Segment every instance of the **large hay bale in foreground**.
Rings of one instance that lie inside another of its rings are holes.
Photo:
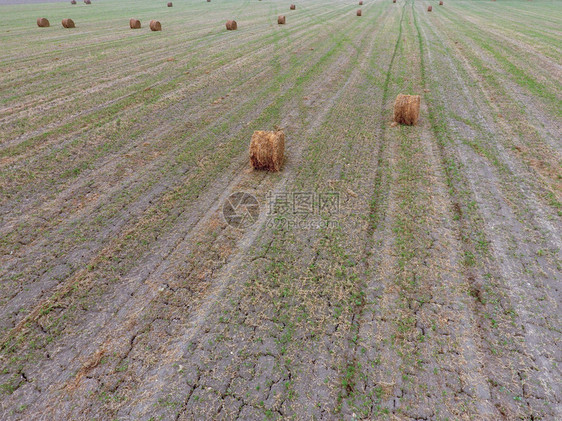
[[[151,20],[149,24],[151,31],[161,31],[162,29],[161,24],[159,21],[155,20]]]
[[[226,29],[229,30],[237,30],[237,25],[236,21],[232,20],[228,20],[226,23]]]
[[[286,19],[284,15],[279,15],[278,18],[278,23],[279,25],[284,24],[286,23]]]
[[[430,6],[432,5],[428,6],[427,11],[430,12],[432,11],[432,6]]]
[[[173,7],[173,3],[172,2],[168,2],[167,5],[167,7]]]
[[[39,18],[38,17],[37,22],[38,27],[50,27],[50,25],[49,21],[45,18]]]
[[[254,169],[273,171],[275,172],[281,169],[284,159],[284,152],[285,138],[283,130],[278,129],[274,131],[255,131],[252,137],[250,145],[250,162]]]
[[[65,28],[75,28],[75,24],[72,19],[68,18],[66,18],[62,20],[62,26]]]
[[[292,4],[290,6],[290,10],[295,10],[296,9],[296,5]]]
[[[358,10],[357,11],[357,16],[362,16],[362,10],[360,9]]]
[[[133,29],[139,29],[141,28],[141,24],[140,20],[132,18],[130,20],[130,28]]]
[[[410,125],[416,125],[418,121],[420,108],[421,99],[419,95],[405,95],[399,94],[396,99],[394,106],[394,121],[399,124]]]

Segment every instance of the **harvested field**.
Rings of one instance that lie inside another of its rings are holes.
[[[0,420],[210,420],[214,419],[439,420],[562,420],[560,282],[562,275],[561,8],[551,1],[452,1],[428,14],[429,1],[365,1],[363,19],[356,19],[357,2],[309,0],[290,13],[289,24],[279,27],[274,18],[287,13],[287,3],[266,1],[175,2],[173,10],[154,0],[98,0],[90,7],[70,6],[67,2],[1,5],[0,118]],[[253,171],[247,152],[253,133],[283,127],[285,161],[278,172]],[[417,125],[393,125],[395,100],[399,94],[421,95]],[[65,31],[57,22],[70,15],[78,27]],[[158,18],[165,31],[153,34],[146,23]],[[132,15],[145,24],[139,31],[125,27]],[[46,29],[36,27],[39,15],[57,23]],[[239,21],[238,31],[225,31],[228,18]]]

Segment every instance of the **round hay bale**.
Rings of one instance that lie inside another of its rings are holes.
[[[393,3],[396,3],[396,0],[393,0]]]
[[[255,131],[251,139],[250,148],[250,161],[253,168],[259,170],[264,170],[277,172],[281,169],[284,159],[284,152],[285,138],[283,130],[279,129],[274,131]]]
[[[357,16],[362,16],[362,10],[360,9],[358,10],[357,11]]]
[[[296,8],[297,7],[293,4],[290,5],[290,10],[295,10]]]
[[[229,30],[237,30],[237,25],[236,21],[232,20],[228,20],[226,23],[226,29]]]
[[[173,7],[173,3],[172,2],[168,2],[167,5],[167,7]]]
[[[394,106],[394,122],[399,124],[410,125],[416,125],[418,121],[420,108],[421,99],[419,95],[405,95],[399,94],[396,99]]]
[[[439,1],[439,5],[442,6],[443,5],[443,1]]]
[[[279,15],[278,18],[278,23],[279,25],[284,24],[286,23],[286,19],[284,15]]]
[[[207,0],[207,2],[211,2],[211,0]]]
[[[359,1],[359,5],[363,5],[363,1]]]
[[[155,20],[151,20],[149,24],[151,31],[161,31],[162,29],[161,24],[159,21]]]
[[[37,22],[38,27],[49,27],[50,25],[49,21],[45,18],[39,18],[38,17]]]
[[[84,3],[88,5],[92,4],[91,3],[91,0],[84,0]]]
[[[65,28],[75,28],[75,24],[72,19],[68,18],[66,18],[62,20],[62,26]]]
[[[76,0],[71,0],[70,3],[70,4],[75,5],[77,4]]]
[[[132,18],[130,20],[130,28],[133,29],[139,29],[141,28],[141,24],[140,20]]]
[[[430,6],[432,5],[428,6],[427,11],[430,12],[432,11],[432,6]]]

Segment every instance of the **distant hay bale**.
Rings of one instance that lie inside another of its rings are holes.
[[[173,3],[172,2],[168,2],[167,5],[167,7],[173,7]]]
[[[39,18],[38,17],[37,22],[38,27],[50,27],[50,25],[49,21],[45,18]]]
[[[72,0],[69,2],[73,5],[76,5],[77,4],[76,0]]]
[[[405,95],[399,94],[396,99],[394,106],[394,122],[399,124],[410,125],[416,125],[419,117],[419,114],[421,99],[419,95]]]
[[[130,28],[133,29],[139,29],[141,28],[141,24],[140,20],[132,18],[130,20]]]
[[[439,5],[442,6],[443,5],[443,1],[439,1]]]
[[[357,11],[357,16],[362,16],[362,10],[360,9],[358,10]]]
[[[286,19],[284,15],[279,15],[278,18],[278,23],[279,25],[284,24],[286,23]]]
[[[432,11],[432,6],[430,6],[432,5],[428,6],[427,11],[430,12]]]
[[[278,129],[274,131],[255,131],[251,139],[250,148],[250,160],[251,164],[254,169],[271,171],[276,172],[281,169],[284,159],[284,153],[285,137],[282,129]]]
[[[207,0],[207,2],[211,2],[211,0]]]
[[[75,24],[72,19],[68,18],[66,18],[62,20],[62,26],[65,28],[75,28]]]
[[[363,5],[363,1],[359,1],[359,5]]]
[[[236,21],[232,20],[228,20],[226,23],[226,29],[229,30],[237,30],[237,25]]]
[[[396,0],[393,0],[393,3],[396,3]]]
[[[91,3],[91,0],[84,0],[84,3],[88,5],[92,4]]]
[[[296,5],[292,4],[290,6],[290,10],[295,10],[296,9]]]
[[[151,31],[161,31],[162,29],[161,24],[159,21],[155,20],[151,20],[149,24]]]

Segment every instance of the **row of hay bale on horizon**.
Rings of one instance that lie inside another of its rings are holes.
[[[259,130],[254,132],[250,142],[249,153],[250,163],[253,169],[277,172],[281,170],[284,160],[285,138],[284,129],[277,128],[273,131],[265,131]],[[394,113],[392,127],[403,125],[413,126],[418,124],[421,101],[420,95],[407,95],[399,94],[396,99],[394,105]]]
[[[91,0],[83,0],[84,3],[88,5],[91,5]],[[72,5],[76,5],[77,3],[77,1],[75,0],[71,0],[70,3]],[[173,6],[172,2],[168,2],[167,5],[167,7],[171,7]],[[210,2],[212,0],[207,0],[207,2]]]
[[[149,26],[152,31],[161,31],[162,27],[160,22],[156,20],[150,20]],[[37,19],[37,26],[43,28],[50,27],[50,21],[46,18],[42,17]],[[140,20],[134,18],[130,18],[129,25],[131,29],[141,29],[141,24]],[[75,24],[73,20],[69,18],[62,19],[62,26],[65,28],[76,28]],[[226,30],[237,30],[237,22],[233,20],[228,20],[226,23]],[[286,17],[283,15],[278,15],[278,24],[286,24]],[[296,5],[292,4],[288,7],[292,10],[296,10]],[[173,2],[167,3],[168,7],[173,7]],[[70,4],[76,4],[76,0],[72,0]],[[90,0],[83,0],[89,2],[86,4],[91,4]],[[363,0],[358,3],[363,5]],[[208,3],[212,0],[207,0]]]
[[[156,20],[150,20],[149,26],[152,31],[162,31],[161,23]],[[62,21],[62,26],[65,28],[76,28],[75,24],[73,20],[69,18],[63,18]],[[44,28],[46,27],[50,27],[50,22],[45,18],[38,18],[37,23],[38,27]],[[132,18],[129,23],[131,29],[137,29],[141,28],[141,24],[139,20]]]
[[[149,26],[152,31],[162,31],[162,26],[160,22],[156,20],[150,20]],[[75,28],[75,24],[73,20],[69,18],[62,19],[62,26],[65,28]],[[130,29],[141,29],[141,22],[137,19],[131,18],[129,23]],[[42,17],[37,19],[37,23],[38,27],[50,27],[50,23],[48,19]],[[228,20],[226,23],[226,30],[234,30],[238,29],[238,23],[234,20]],[[279,25],[286,24],[286,15],[279,15],[277,21]],[[356,12],[356,16],[362,16],[362,10],[358,9]],[[296,5],[292,4],[290,6],[290,10],[296,10]],[[166,7],[173,7],[173,2],[168,2]],[[432,7],[430,4],[427,9],[429,13],[432,11]],[[84,0],[84,3],[91,4],[91,0]],[[443,0],[439,0],[439,5],[443,6]],[[76,4],[76,0],[71,0],[71,4]],[[363,5],[363,0],[359,1],[359,5]],[[396,3],[396,0],[391,0],[395,3]],[[205,1],[209,2],[212,0],[207,0]]]

